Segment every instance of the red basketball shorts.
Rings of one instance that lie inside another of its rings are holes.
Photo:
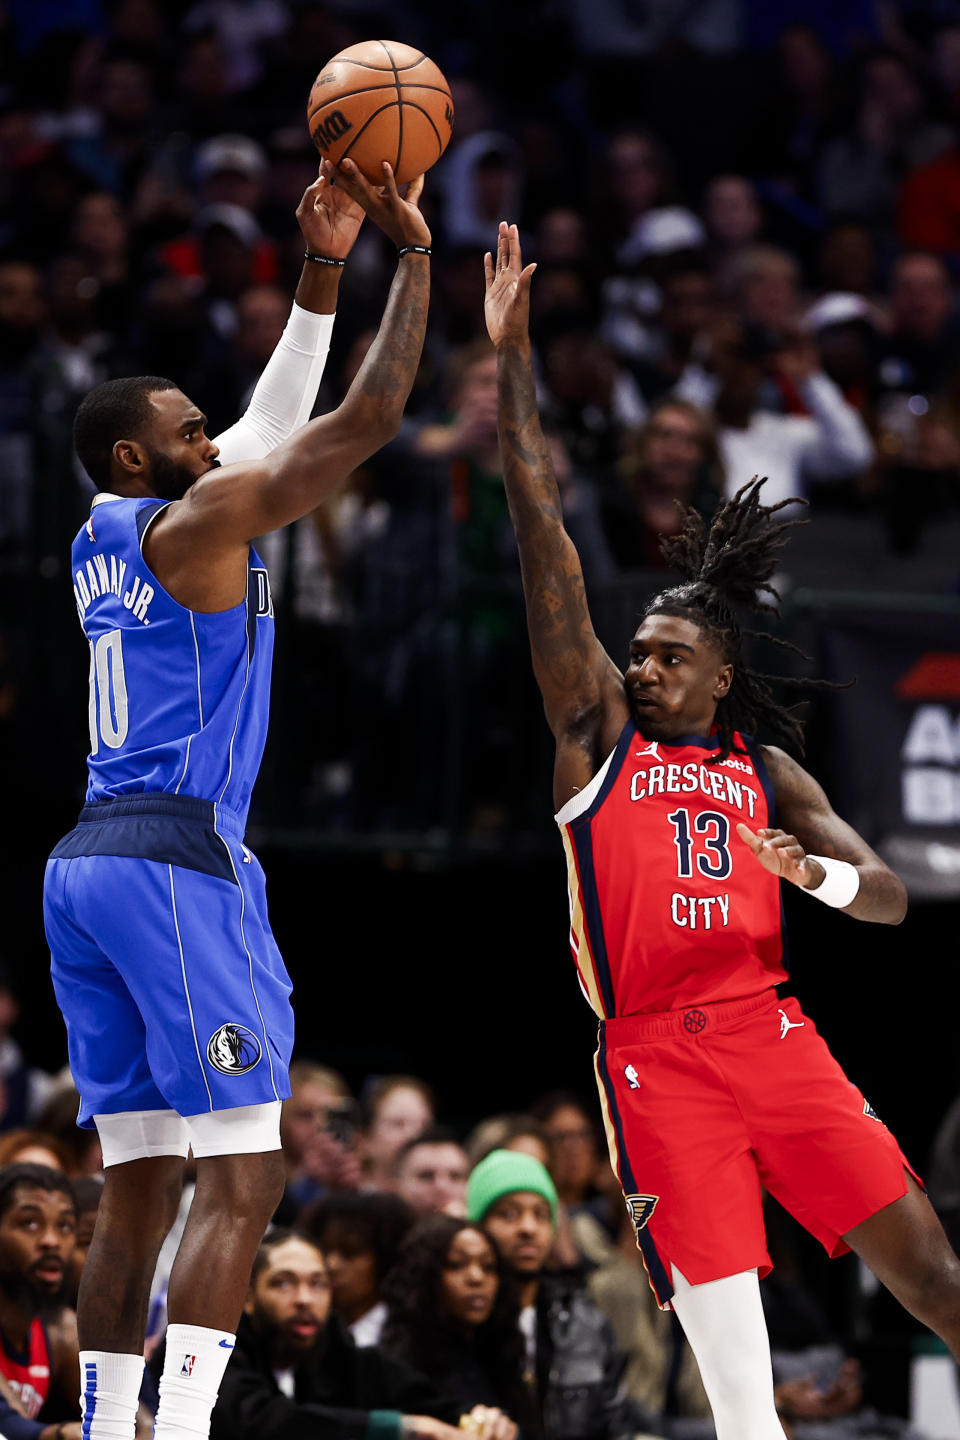
[[[842,1235],[907,1192],[906,1169],[917,1178],[894,1138],[846,1076],[797,1002],[769,991],[753,999],[602,1021],[596,1067],[611,1156],[638,1231],[638,1242],[658,1301],[665,1306],[673,1292],[672,1265],[693,1285],[755,1268],[763,1275],[771,1269],[762,1215],[762,1190],[767,1190],[835,1256],[848,1251]]]

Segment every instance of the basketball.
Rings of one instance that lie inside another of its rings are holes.
[[[307,116],[310,133],[319,153],[335,163],[349,157],[371,183],[383,182],[382,161],[389,161],[398,184],[408,182],[434,165],[444,152],[452,133],[453,107],[448,84],[437,65],[415,48],[391,41],[376,40],[353,45],[335,55],[316,78],[309,95]]]

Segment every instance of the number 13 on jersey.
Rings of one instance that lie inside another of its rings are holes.
[[[693,878],[695,870],[709,879],[722,880],[729,876],[732,869],[732,858],[729,847],[730,824],[727,816],[715,811],[698,811],[692,819],[687,808],[679,808],[666,817],[674,829],[674,842],[677,853],[677,876],[682,879]],[[729,923],[729,895],[708,897],[689,895],[676,891],[671,898],[671,914],[674,924],[684,929],[712,929],[717,920],[723,927]]]
[[[121,749],[128,733],[128,699],[122,649],[122,633],[119,628],[102,635],[90,642],[89,705],[90,753],[95,756],[99,751],[101,743],[109,749]]]

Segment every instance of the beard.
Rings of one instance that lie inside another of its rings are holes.
[[[151,456],[151,487],[158,498],[170,501],[176,501],[182,499],[191,487],[206,471],[196,474],[186,466],[177,463],[161,452],[154,452]],[[209,469],[219,468],[219,461],[214,461]]]

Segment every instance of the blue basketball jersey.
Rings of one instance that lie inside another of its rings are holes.
[[[214,613],[193,612],[167,594],[144,560],[141,547],[147,530],[168,502],[99,494],[72,547],[72,580],[80,620],[91,649],[89,710],[90,736],[88,803],[147,793],[198,797],[245,819],[266,740],[274,625],[267,570],[251,548],[246,600],[230,610]]]

